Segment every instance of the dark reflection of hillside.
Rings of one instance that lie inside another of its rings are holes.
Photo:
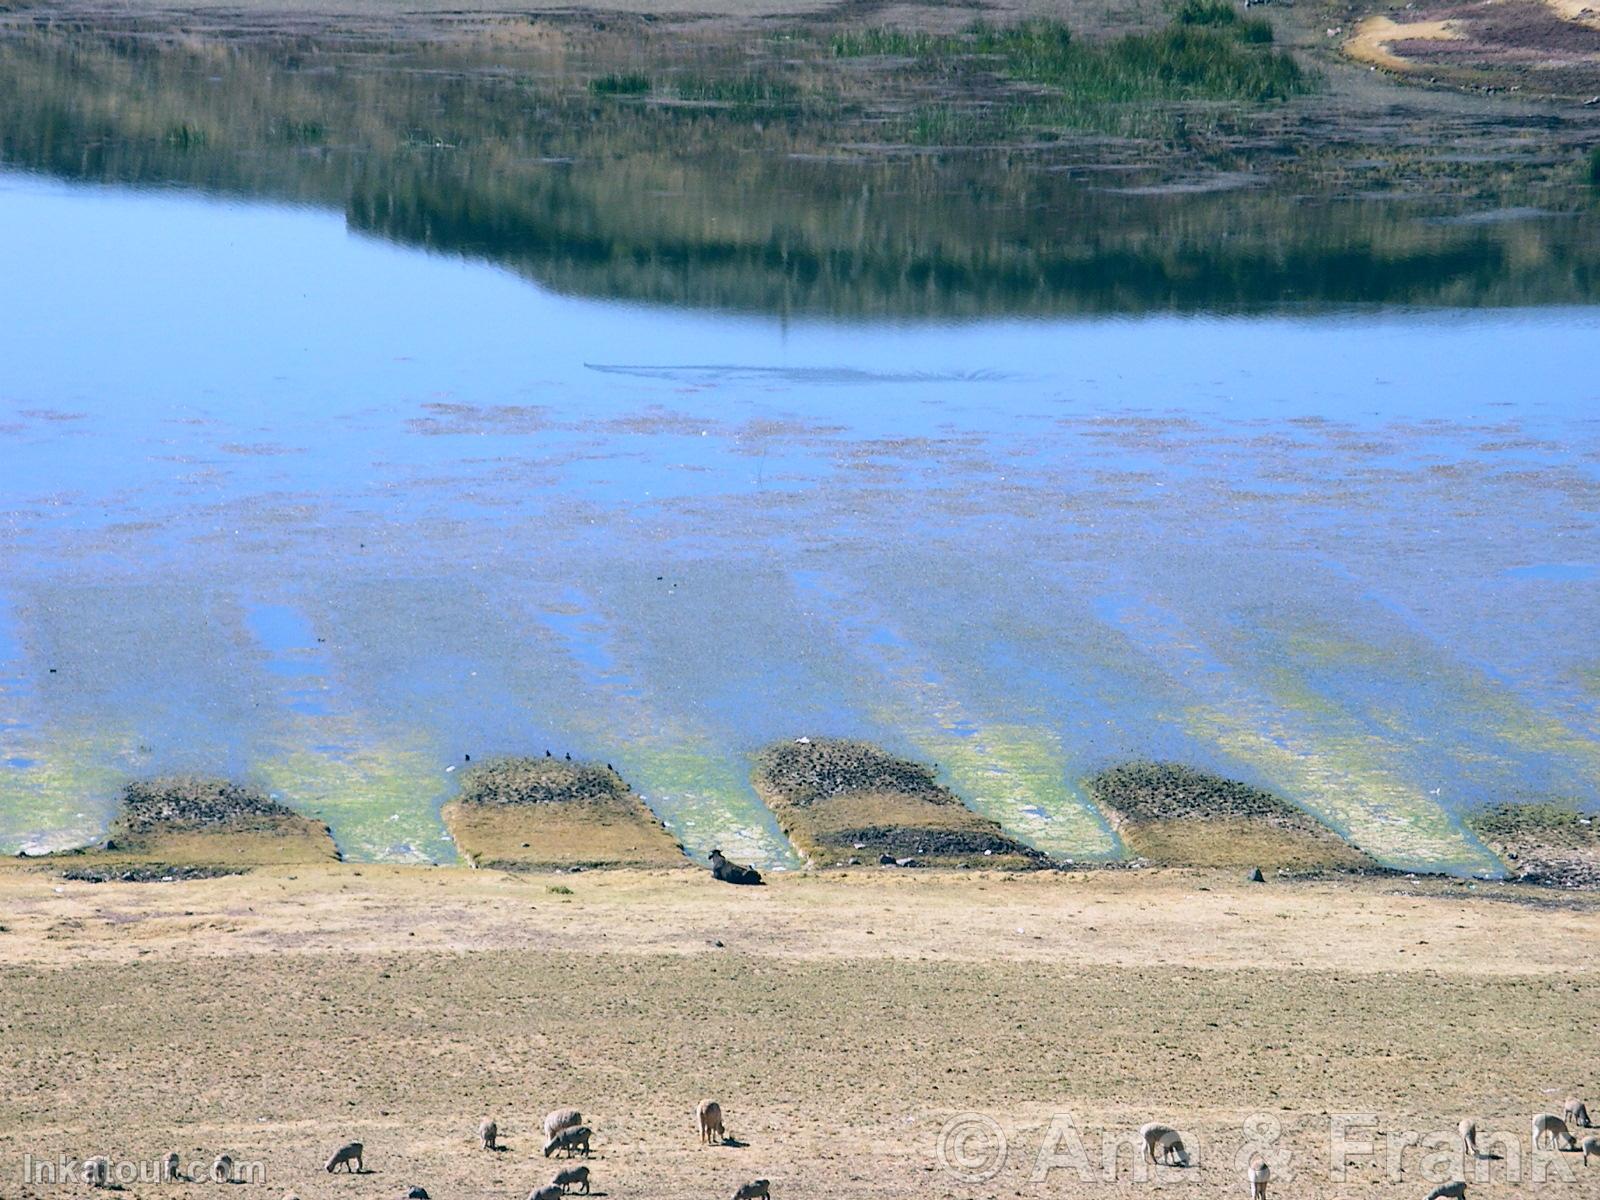
[[[566,75],[564,56],[549,47],[476,58],[466,49],[323,50],[310,43],[162,41],[49,30],[0,39],[0,149],[7,163],[74,180],[183,187],[343,209],[352,227],[404,243],[492,260],[558,291],[589,296],[746,311],[915,317],[1316,308],[1362,303],[1469,306],[1593,302],[1600,287],[1600,224],[1592,214],[1453,224],[1441,204],[1315,199],[1270,186],[1206,194],[1122,195],[1093,183],[1112,176],[1050,171],[1022,152],[946,156],[841,155],[838,115],[668,107],[592,99]],[[1473,199],[1476,210],[1519,202],[1503,193]]]

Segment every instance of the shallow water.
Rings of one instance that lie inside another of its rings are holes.
[[[186,769],[245,777],[326,821],[350,857],[441,861],[454,853],[437,816],[469,754],[566,752],[615,764],[688,847],[786,867],[795,856],[749,786],[750,753],[769,740],[806,734],[866,737],[927,761],[976,808],[1065,859],[1116,856],[1120,843],[1085,796],[1084,777],[1128,756],[1174,758],[1280,790],[1390,864],[1471,872],[1496,868],[1458,819],[1490,799],[1600,800],[1599,390],[1594,215],[1506,201],[1320,205],[1267,193],[1127,195],[1007,158],[876,161],[812,154],[800,134],[678,126],[664,151],[657,116],[595,108],[577,126],[492,72],[318,71],[296,56],[236,49],[223,68],[199,51],[53,36],[0,42],[0,221],[7,230],[0,322],[0,852],[81,844],[102,830],[127,775]],[[453,129],[424,137],[418,114],[444,112]]]

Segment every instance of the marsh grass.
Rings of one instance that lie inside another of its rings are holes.
[[[1600,189],[1600,146],[1596,146],[1589,152],[1587,166],[1587,178],[1590,185]]]
[[[794,83],[766,74],[745,74],[731,77],[692,74],[679,77],[672,85],[673,92],[679,99],[724,104],[740,107],[768,107],[792,104],[800,98],[800,90]]]
[[[650,76],[635,72],[626,73],[610,73],[590,79],[588,86],[590,93],[599,96],[636,96],[649,94],[654,88]]]

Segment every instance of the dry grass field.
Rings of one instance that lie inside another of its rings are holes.
[[[1594,1085],[1593,1017],[1600,923],[1593,898],[1524,887],[1376,877],[1246,885],[1235,872],[1129,871],[1002,873],[865,870],[780,876],[764,889],[724,888],[692,869],[556,875],[325,864],[166,884],[72,883],[34,865],[0,870],[0,1025],[8,1050],[0,1069],[0,1195],[82,1196],[83,1185],[24,1181],[25,1163],[96,1152],[134,1164],[175,1148],[189,1164],[225,1150],[260,1173],[228,1190],[240,1197],[392,1197],[414,1183],[438,1197],[521,1197],[550,1175],[536,1126],[545,1110],[572,1104],[594,1128],[594,1191],[614,1197],[727,1197],[744,1178],[769,1177],[775,1196],[1141,1196],[1164,1186],[1211,1195],[1242,1193],[1235,1157],[1262,1147],[1280,1167],[1274,1195],[1420,1197],[1455,1167],[1404,1148],[1391,1169],[1385,1135],[1452,1129],[1462,1114],[1521,1138],[1521,1155],[1493,1162],[1481,1196],[1589,1195],[1600,1170],[1560,1154],[1550,1181],[1528,1188],[1528,1118]],[[1125,1142],[1114,1178],[1102,1178],[1102,1142],[1156,1118],[1176,1123],[1197,1150],[1198,1166],[1139,1179]],[[954,1119],[978,1140],[945,1143],[945,1160],[971,1153],[998,1127],[1010,1150],[994,1178],[965,1182],[940,1162],[941,1131]],[[1329,1172],[1330,1113],[1374,1114],[1373,1152],[1349,1154],[1343,1182]],[[699,1146],[692,1113],[702,1095],[721,1100],[736,1146]],[[1088,1180],[1068,1165],[1031,1180],[1042,1142],[1069,1156],[1068,1119],[1093,1165]],[[334,1144],[363,1140],[371,1174],[329,1176],[321,1165]],[[120,1195],[217,1194],[217,1183],[129,1183]],[[476,1149],[471,1132],[482,1114],[498,1118],[507,1150]]]

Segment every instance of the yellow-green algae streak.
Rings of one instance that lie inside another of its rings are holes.
[[[1179,708],[1182,727],[1195,738],[1210,741],[1239,760],[1251,763],[1278,789],[1384,865],[1401,869],[1500,875],[1504,865],[1437,802],[1403,778],[1385,759],[1389,752],[1381,738],[1359,727],[1340,707],[1283,672],[1265,672],[1263,688],[1253,689],[1184,627],[1177,616],[1146,600],[1122,606],[1120,622],[1148,652],[1157,652],[1197,699]]]
[[[25,747],[17,756],[29,759],[28,766],[7,766],[0,770],[0,852],[37,854],[78,847],[99,839],[107,830],[117,794],[130,772],[116,763],[134,761],[138,745],[132,734],[68,729],[54,729],[47,745]]]
[[[454,861],[457,856],[439,817],[444,789],[438,757],[393,745],[361,748],[337,755],[291,749],[258,762],[252,772],[279,800],[299,812],[328,822],[342,854],[349,859],[388,861]]]

